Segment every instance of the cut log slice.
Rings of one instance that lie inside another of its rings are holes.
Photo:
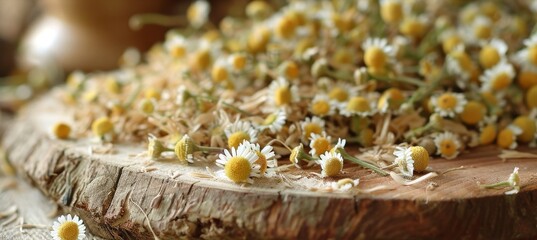
[[[49,129],[67,110],[50,94],[29,105],[5,130],[1,146],[7,153],[8,160],[17,170],[51,199],[82,217],[91,232],[101,237],[117,239],[153,239],[150,227],[160,239],[195,238],[347,239],[460,239],[495,239],[534,238],[537,234],[537,208],[535,204],[537,197],[537,158],[500,160],[495,146],[468,150],[455,160],[434,159],[430,165],[432,170],[438,172],[463,166],[463,168],[411,186],[402,186],[388,177],[382,177],[354,165],[346,165],[341,177],[360,178],[360,184],[349,191],[329,191],[329,183],[339,179],[323,179],[314,173],[320,172],[318,168],[304,170],[292,169],[269,178],[256,179],[252,185],[240,185],[213,178],[206,168],[217,170],[214,164],[183,165],[173,160],[153,161],[141,155],[145,150],[145,142],[138,145],[114,145],[111,151],[101,151],[103,146],[90,140],[57,140],[50,136]],[[491,183],[506,180],[515,167],[520,167],[521,193],[505,196],[506,189],[482,190],[477,183]],[[367,194],[367,190],[380,186],[385,189]],[[519,151],[536,152],[536,150],[522,149]],[[280,161],[281,166],[288,161]]]

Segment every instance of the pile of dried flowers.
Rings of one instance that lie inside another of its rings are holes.
[[[392,175],[393,179],[412,178],[414,173],[427,170],[430,154],[453,160],[466,149],[495,143],[501,148],[514,149],[520,144],[534,146],[536,142],[537,94],[537,33],[532,33],[537,5],[532,1],[480,1],[465,3],[456,0],[436,1],[412,0],[348,1],[344,0],[322,1],[296,0],[277,10],[263,1],[251,1],[246,8],[246,19],[227,17],[216,27],[206,21],[211,7],[204,0],[193,3],[188,10],[189,28],[169,30],[164,42],[156,45],[143,56],[134,50],[127,51],[121,60],[122,68],[111,72],[86,73],[76,72],[70,75],[62,95],[67,103],[76,104],[74,137],[96,136],[104,142],[142,142],[149,134],[148,155],[157,160],[163,152],[174,152],[181,162],[214,161],[223,171],[214,173],[236,182],[250,182],[254,177],[268,176],[278,165],[275,157],[286,156],[297,167],[319,164],[322,177],[336,176],[342,171],[344,161],[353,162],[383,175]],[[363,147],[359,158],[344,151],[346,143]],[[65,138],[65,129],[61,126],[59,137]],[[349,180],[342,185],[352,186],[358,184]]]

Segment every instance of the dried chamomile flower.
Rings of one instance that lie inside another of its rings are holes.
[[[164,47],[170,54],[172,56],[176,58],[182,58],[186,56],[187,54],[187,42],[185,38],[181,35],[179,34],[173,33],[167,35],[167,39],[164,43]]]
[[[258,144],[253,144],[247,141],[245,141],[239,145],[239,148],[244,145],[245,147],[250,148],[257,156],[257,160],[253,163],[260,166],[259,170],[261,175],[265,175],[267,168],[273,168],[277,166],[277,163],[275,158],[275,154],[273,150],[273,146],[267,145],[261,149],[260,145]]]
[[[221,59],[219,59],[213,65],[211,69],[211,74],[212,80],[216,83],[222,83],[226,82],[229,78],[230,76],[230,72],[226,63],[226,62]]]
[[[376,105],[375,107],[376,102],[363,96],[357,96],[350,98],[349,102],[339,104],[339,110],[341,114],[348,117],[353,116],[358,116],[365,117],[373,115],[376,111]]]
[[[444,31],[440,36],[440,39],[442,44],[442,48],[446,54],[448,54],[453,50],[457,50],[457,46],[461,45],[463,42],[462,38],[457,32],[452,29]]]
[[[292,85],[284,78],[281,77],[271,82],[268,89],[269,98],[273,104],[277,107],[281,107],[288,106],[293,103],[299,100],[298,88],[296,86]]]
[[[393,47],[389,45],[387,40],[382,38],[369,38],[365,40],[362,46],[364,53],[364,61],[367,67],[374,73],[381,73],[386,65],[394,56],[394,52]]]
[[[320,155],[320,161],[318,161],[321,168],[322,169],[321,174],[324,177],[331,177],[336,176],[340,174],[343,168],[343,159],[340,153],[325,152],[325,153]]]
[[[59,139],[68,139],[71,131],[71,128],[69,124],[62,122],[57,122],[52,128],[52,130],[53,136]]]
[[[475,63],[472,60],[469,54],[465,50],[464,45],[457,45],[446,57],[446,66],[449,73],[457,77],[456,83],[459,88],[465,89],[468,84],[468,80],[476,81],[479,75],[479,70]]]
[[[482,83],[482,91],[489,91],[496,92],[504,90],[511,85],[515,76],[515,72],[514,67],[510,64],[506,62],[500,62],[493,67],[485,71],[483,75],[480,76],[480,80]]]
[[[329,97],[327,95],[323,94],[317,94],[313,99],[309,108],[309,111],[313,114],[317,116],[323,117],[324,116],[332,115],[335,113],[335,109],[337,105],[335,101],[331,101]]]
[[[454,134],[450,132],[445,132],[437,135],[434,139],[435,144],[437,148],[437,154],[438,154],[447,159],[452,159],[456,158],[460,151],[461,145],[461,143],[457,135]]]
[[[353,179],[355,180],[348,178],[343,178],[345,179],[341,179],[336,182],[332,182],[331,186],[332,188],[333,189],[341,191],[347,191],[354,187],[358,186],[359,182],[359,179]]]
[[[258,133],[249,122],[243,121],[237,121],[232,124],[227,126],[224,130],[225,134],[227,138],[228,146],[230,148],[236,148],[245,140],[254,143],[257,141],[257,135]]]
[[[325,125],[325,121],[323,119],[313,116],[315,117],[308,117],[304,119],[305,120],[300,122],[301,129],[303,134],[302,134],[304,139],[308,139],[311,138],[312,134],[321,134],[324,130]]]
[[[471,38],[471,40],[476,42],[490,39],[493,35],[493,25],[491,21],[487,17],[481,16],[477,16],[473,22],[470,26],[471,30],[470,33],[472,33]]]
[[[403,2],[400,0],[381,0],[380,3],[380,10],[381,16],[384,21],[385,22],[389,24],[394,24],[398,23],[403,19],[404,15],[404,9]]]
[[[493,143],[496,139],[497,131],[497,127],[495,123],[490,123],[480,128],[479,141],[481,145],[487,145]]]
[[[203,0],[197,0],[190,5],[187,10],[187,18],[192,27],[197,28],[199,28],[203,26],[208,21],[209,15],[211,8],[210,4],[207,1]]]
[[[92,126],[92,131],[97,137],[101,138],[105,136],[107,134],[112,133],[114,129],[114,125],[108,117],[101,117],[93,121]]]
[[[499,132],[497,138],[497,142],[496,142],[499,147],[506,149],[514,149],[518,146],[516,141],[518,136],[522,134],[522,129],[517,126],[518,125],[511,124]]]
[[[223,154],[219,154],[219,157],[216,161],[217,165],[223,168],[223,172],[228,179],[236,183],[246,182],[251,183],[254,181],[250,177],[260,177],[260,166],[255,163],[258,158],[258,156],[252,149],[244,145],[242,145],[237,148],[232,147],[231,152],[226,149]]]
[[[522,69],[517,75],[517,82],[520,87],[525,90],[537,85],[537,72],[531,71],[533,70]]]
[[[533,119],[528,116],[518,116],[513,122],[513,124],[520,128],[522,132],[521,134],[517,136],[517,140],[523,143],[528,143],[534,140],[535,135],[537,132],[537,128],[536,124],[537,120]]]
[[[311,156],[306,153],[302,144],[299,144],[299,145],[293,148],[290,153],[289,158],[290,162],[294,164],[297,168],[301,168],[309,162],[317,160],[317,159]]]
[[[434,111],[439,114],[443,117],[455,117],[455,114],[460,113],[464,110],[464,106],[466,105],[467,101],[463,94],[450,92],[444,92],[444,93],[436,95],[432,97],[431,102],[434,107]]]
[[[140,105],[139,103],[139,108],[143,113],[148,114],[148,115],[153,113],[155,111],[156,105],[156,101],[152,98],[150,99],[145,99],[141,100]]]
[[[403,147],[397,146],[393,154],[396,156],[394,163],[403,176],[407,177],[411,177],[413,176],[414,168],[414,161],[412,151],[410,147]]]
[[[390,88],[386,90],[385,90],[381,96],[378,101],[377,107],[379,111],[383,112],[392,111],[397,111],[405,100],[405,97],[403,93],[400,89],[396,88]]]
[[[526,106],[531,109],[533,109],[537,108],[537,85],[535,85],[529,89],[526,93],[525,98],[526,102]]]
[[[518,172],[520,168],[516,167],[515,167],[513,171],[510,175],[507,181],[504,181],[496,183],[491,184],[479,185],[481,188],[491,189],[496,188],[501,188],[510,187],[513,189],[504,193],[507,195],[516,194],[520,191],[520,177]]]
[[[419,15],[421,16],[406,16],[400,24],[399,27],[400,32],[404,35],[410,38],[415,39],[419,39],[425,35],[427,28],[427,18],[423,15]]]
[[[271,6],[266,2],[265,1],[255,0],[256,1],[251,1],[246,7],[245,12],[248,17],[253,19],[262,20],[267,18],[272,14],[273,10]]]
[[[50,233],[54,240],[81,240],[86,237],[85,232],[86,232],[86,228],[81,219],[76,215],[73,217],[69,214],[66,216],[60,216],[53,224],[52,229],[53,229]]]
[[[300,71],[298,64],[296,62],[288,60],[287,60],[283,62],[278,66],[278,70],[282,77],[286,79],[292,79],[290,80],[296,79],[299,77]]]
[[[164,145],[160,140],[153,135],[149,135],[148,140],[147,152],[151,159],[158,159],[161,155],[164,152],[169,151],[173,151],[175,150],[165,147]]]
[[[321,132],[323,133],[319,134],[312,133],[310,139],[309,137],[310,143],[309,147],[311,148],[310,153],[312,156],[316,157],[328,151],[332,148],[331,143],[331,137],[326,135],[326,132]]]
[[[499,63],[505,59],[508,48],[505,42],[500,39],[495,38],[487,42],[483,45],[479,53],[479,61],[482,66],[487,69],[492,67]]]
[[[287,119],[287,115],[285,111],[281,110],[279,110],[267,116],[259,127],[261,129],[269,129],[271,133],[275,134],[279,132],[283,127],[284,126]]]
[[[487,110],[485,105],[478,101],[469,101],[464,107],[464,109],[460,114],[461,121],[469,125],[475,125],[482,121],[485,117]]]
[[[201,146],[196,144],[189,135],[185,134],[175,145],[174,149],[173,149],[177,157],[181,162],[186,163],[194,163],[194,153],[197,152],[201,151],[206,152],[220,152],[223,148],[205,146]]]
[[[526,70],[530,70],[536,73],[537,69],[537,34],[534,34],[529,38],[523,41],[525,48],[516,53],[516,59],[520,65],[521,64]]]

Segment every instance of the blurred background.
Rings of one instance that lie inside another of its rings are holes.
[[[120,57],[128,49],[135,49],[142,53],[155,43],[163,40],[168,27],[153,25],[146,25],[136,30],[129,28],[129,19],[135,14],[157,13],[179,18],[185,15],[186,9],[192,1],[173,0],[28,0],[0,0],[0,110],[14,111],[26,101],[39,93],[45,91],[55,84],[61,83],[69,72],[76,70],[89,71],[110,70],[118,67]],[[249,0],[239,0],[217,1],[209,1],[211,5],[210,20],[216,24],[226,15],[239,16],[244,15],[244,7]]]

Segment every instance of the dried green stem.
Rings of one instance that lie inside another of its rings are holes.
[[[338,148],[337,151],[338,152],[341,154],[344,159],[350,161],[359,165],[365,168],[372,170],[377,173],[383,176],[387,176],[388,174],[387,172],[380,168],[372,164],[365,161],[359,159],[349,154],[342,148]]]

